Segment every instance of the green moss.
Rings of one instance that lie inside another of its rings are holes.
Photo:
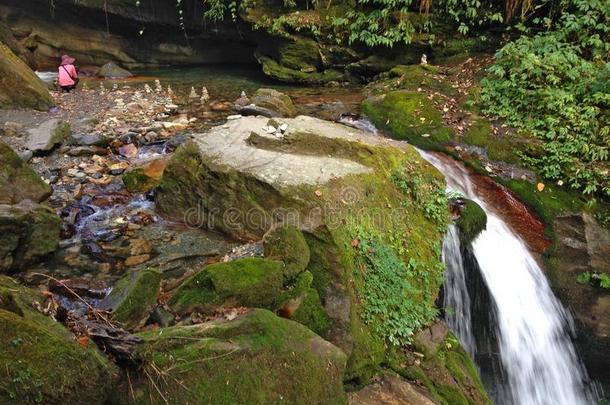
[[[258,258],[246,258],[223,263],[211,264],[182,284],[168,303],[173,310],[184,313],[197,309],[205,312],[214,310],[224,305],[267,308],[274,309],[281,292],[284,265],[282,262]]]
[[[460,218],[456,221],[456,225],[460,231],[460,238],[463,244],[467,245],[471,243],[482,231],[486,229],[487,220],[487,216],[484,210],[475,202],[471,200],[466,200],[465,204],[460,213]]]
[[[399,364],[395,364],[392,368],[403,377],[415,381],[419,381],[426,389],[440,404],[445,405],[463,404],[468,405],[492,404],[482,385],[477,369],[472,360],[462,348],[457,340],[453,335],[449,334],[439,347],[438,351],[434,355],[424,350],[425,355],[423,359],[408,354],[406,359],[400,360]],[[411,364],[405,367],[400,366],[401,362]]]
[[[159,398],[159,392],[171,403],[205,403],[224,404],[251,403],[270,404],[274,403],[307,404],[345,404],[346,400],[342,384],[345,356],[340,350],[321,339],[305,327],[294,322],[280,318],[265,310],[255,310],[232,321],[216,321],[188,327],[174,327],[139,335],[146,341],[137,350],[135,354],[144,364],[145,371],[151,364],[163,374],[153,374],[152,381],[143,375],[130,376],[136,400],[131,399],[129,384],[124,385],[124,398],[131,402],[140,403]]]
[[[157,184],[157,180],[154,179],[146,175],[144,169],[140,168],[136,168],[123,174],[122,180],[127,190],[132,193],[138,193],[145,192],[150,190]]]
[[[304,72],[300,70],[292,69],[288,67],[281,65],[276,61],[269,57],[261,55],[257,55],[257,59],[262,66],[264,73],[269,76],[280,81],[292,83],[322,84],[334,81],[339,81],[343,79],[343,74],[338,71],[330,69],[319,72]]]
[[[465,134],[463,139],[466,143],[486,149],[489,159],[497,161],[503,161],[509,163],[519,163],[520,159],[516,152],[519,142],[515,142],[515,139],[508,134],[501,136],[494,136],[492,132],[492,128],[489,122],[484,119],[477,119],[468,130]]]
[[[55,104],[44,82],[37,77],[34,72],[5,45],[0,43],[0,86],[0,108],[15,107],[36,108],[34,109],[46,110]]]
[[[158,271],[151,269],[146,269],[130,273],[118,280],[110,294],[100,303],[100,307],[106,308],[112,310],[112,319],[118,322],[126,329],[134,329],[143,326],[156,304],[161,279],[161,275]]]
[[[0,339],[3,343],[0,352],[0,403],[81,403],[100,404],[105,403],[112,396],[115,369],[107,359],[101,355],[94,345],[88,348],[83,347],[75,342],[72,335],[59,324],[35,310],[31,302],[40,301],[41,297],[33,291],[20,286],[17,282],[7,277],[0,277],[0,296],[3,302],[10,293],[11,308],[0,304]]]
[[[35,202],[39,202],[51,195],[52,191],[51,187],[42,180],[39,175],[24,162],[13,150],[10,146],[0,140],[0,203],[9,204],[14,204],[24,199],[29,199]]]
[[[310,258],[310,253],[309,248],[301,231],[290,225],[284,225],[275,229],[265,236],[264,243],[264,253],[266,257],[274,259],[281,260],[285,263],[284,274],[284,280],[288,281],[293,279],[301,273],[308,265]]]
[[[452,130],[443,124],[442,115],[433,105],[424,93],[404,91],[393,91],[381,97],[375,97],[365,100],[362,105],[363,113],[370,118],[377,127],[385,131],[391,136],[398,139],[405,140],[414,145],[426,149],[438,150],[453,138]]]

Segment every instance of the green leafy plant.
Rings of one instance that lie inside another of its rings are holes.
[[[588,284],[604,289],[610,289],[610,277],[608,274],[595,272],[582,272],[577,277],[577,282],[581,284]]]
[[[418,289],[413,286],[408,280],[416,276],[418,264],[413,258],[407,265],[397,256],[392,247],[383,243],[377,238],[365,233],[358,234],[357,257],[358,272],[364,280],[361,294],[363,302],[361,315],[364,322],[370,325],[377,334],[384,337],[390,344],[398,346],[410,343],[412,334],[417,330],[433,321],[438,315],[438,310],[429,303]]]
[[[519,131],[541,140],[541,153],[521,153],[522,160],[541,174],[543,178],[581,190],[586,195],[610,196],[610,85],[610,63],[603,62],[610,47],[610,9],[605,1],[565,0],[558,4],[564,11],[554,24],[545,19],[544,24],[552,29],[531,36],[524,35],[500,49],[496,55],[496,62],[489,70],[490,76],[482,81],[480,100],[486,113],[500,118]]]

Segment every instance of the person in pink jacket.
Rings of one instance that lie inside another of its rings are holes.
[[[78,74],[74,65],[75,59],[67,55],[63,55],[61,58],[61,63],[58,69],[58,83],[62,90],[66,92],[69,92],[75,88],[78,82]]]

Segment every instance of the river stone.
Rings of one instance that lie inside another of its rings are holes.
[[[138,271],[132,272],[124,276],[118,280],[110,294],[102,300],[98,306],[101,309],[112,311],[112,319],[118,322],[125,328],[131,330],[143,326],[156,305],[157,297],[160,285],[161,275],[158,271],[150,269],[146,269]]]
[[[48,152],[63,142],[71,134],[70,124],[59,119],[50,119],[45,121],[37,127],[32,129],[28,130],[28,140],[25,147],[35,154]]]
[[[20,59],[6,46],[0,42],[0,108],[13,107],[18,107],[33,108],[41,110],[46,110],[55,104],[44,82]]]
[[[256,91],[250,100],[252,105],[253,104],[258,107],[276,112],[279,116],[292,117],[296,115],[296,108],[289,96],[274,89],[264,89],[264,88]]]
[[[102,66],[99,70],[98,75],[104,77],[108,79],[120,79],[134,76],[132,73],[120,67],[114,62],[108,62]]]
[[[3,374],[0,392],[0,404],[32,404],[36,403],[59,404],[103,404],[113,402],[114,386],[114,377],[118,370],[96,347],[94,343],[79,344],[73,335],[58,322],[36,310],[34,304],[43,306],[43,296],[37,292],[22,286],[12,278],[0,275],[0,339],[2,346],[0,353],[0,368]]]
[[[90,133],[88,134],[73,134],[70,136],[69,143],[74,145],[85,146],[93,146],[106,147],[109,143],[109,139],[104,136],[104,135],[96,133]]]
[[[283,319],[266,310],[256,309],[240,315],[236,314],[205,323],[188,326],[176,326],[138,334],[144,342],[138,346],[134,354],[135,360],[147,364],[154,363],[157,368],[164,371],[165,381],[160,389],[167,403],[178,404],[196,403],[215,404],[346,404],[346,399],[343,387],[343,374],[346,358],[342,351],[298,323]],[[159,393],[144,374],[132,374],[130,383],[124,380],[121,397],[128,398],[135,394],[134,403],[143,403],[154,397],[154,402],[164,402],[159,397]]]
[[[53,252],[58,248],[61,225],[61,221],[54,211],[45,206],[33,203],[29,200],[25,200],[15,205],[0,204],[0,272],[19,270],[26,265],[32,263]]]
[[[41,202],[50,196],[52,192],[51,187],[45,183],[37,173],[32,169],[6,144],[0,141],[0,204],[15,204],[23,200],[28,199],[37,202]]]

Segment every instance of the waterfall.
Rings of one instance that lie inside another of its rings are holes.
[[[446,313],[446,320],[451,330],[455,333],[463,347],[471,357],[474,357],[476,349],[474,337],[472,332],[471,305],[470,299],[466,285],[466,279],[464,265],[462,258],[458,230],[454,224],[450,225],[442,247],[442,258],[446,268],[443,288],[444,292],[443,303]]]
[[[456,162],[442,160],[433,155],[420,151],[423,157],[440,170],[446,177],[449,189],[458,191],[479,204],[488,215],[487,228],[472,243],[471,249],[495,307],[497,324],[489,326],[495,330],[501,363],[505,375],[503,383],[506,387],[498,389],[499,397],[494,399],[500,404],[531,405],[573,405],[595,403],[586,386],[588,379],[586,372],[578,357],[570,335],[573,330],[572,319],[552,292],[545,276],[532,255],[521,239],[512,231],[502,219],[491,211],[482,197],[475,192],[466,169]],[[451,246],[457,238],[450,229],[443,251],[448,271],[448,280],[445,284],[448,305],[454,307],[455,315],[448,316],[448,323],[461,339],[472,325],[454,325],[454,323],[470,322],[470,312],[462,307],[469,300],[467,291],[452,291],[465,288],[466,283],[462,280],[464,273],[462,258],[455,257],[460,246]],[[469,350],[474,350],[469,341],[472,335],[463,342]]]

